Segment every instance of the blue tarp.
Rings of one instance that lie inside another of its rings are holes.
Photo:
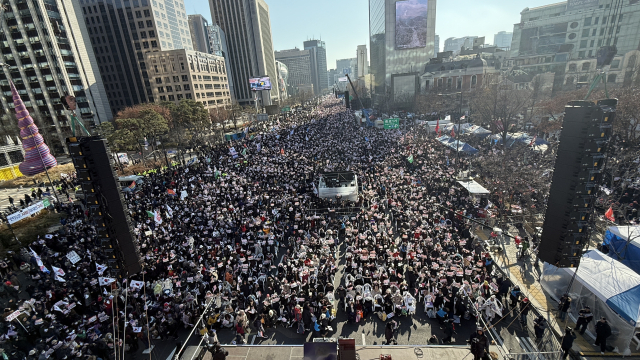
[[[468,144],[452,138],[447,136],[442,136],[436,140],[439,141],[454,150],[472,155],[478,153],[478,150],[472,147]]]
[[[612,226],[607,229],[602,246],[603,245],[609,246],[609,256],[621,262],[640,275],[640,226]]]
[[[625,320],[634,326],[640,321],[640,276],[632,270],[623,264],[605,255],[597,250],[591,250],[584,254],[577,269],[577,279],[582,285],[586,287],[595,295],[602,300],[613,310]]]

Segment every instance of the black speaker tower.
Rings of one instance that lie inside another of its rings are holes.
[[[585,246],[589,241],[594,205],[602,177],[607,149],[610,141],[617,103],[617,99],[606,99],[595,103],[588,101],[571,101],[565,108],[565,114],[550,191],[539,249],[539,259],[559,267],[577,267]]]
[[[77,172],[77,176],[86,200],[89,213],[90,221],[95,227],[99,237],[99,243],[103,252],[107,257],[107,263],[109,275],[117,278],[126,277],[140,272],[142,268],[137,241],[132,230],[132,224],[114,170],[114,165],[106,139],[97,136],[90,137],[72,137],[67,139],[67,146]]]
[[[349,91],[345,91],[344,93],[345,101],[345,105],[347,109],[351,109],[350,102],[350,96]]]

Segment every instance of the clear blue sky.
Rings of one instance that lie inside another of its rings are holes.
[[[368,34],[368,0],[266,0],[270,8],[272,33],[275,51],[303,46],[303,41],[309,38],[321,38],[326,42],[328,69],[335,68],[335,59],[356,57],[356,45],[365,44],[369,47]],[[492,43],[494,34],[500,31],[513,32],[513,24],[520,22],[520,12],[527,7],[535,7],[559,2],[555,0],[438,0],[437,7],[436,32],[440,37],[441,51],[446,38],[468,36],[486,36],[487,43]],[[211,20],[211,15],[208,0],[184,0],[187,14],[199,13]]]

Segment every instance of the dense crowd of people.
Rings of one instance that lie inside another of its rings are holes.
[[[481,206],[453,179],[455,159],[445,160],[444,149],[423,126],[408,131],[375,129],[359,125],[338,100],[325,97],[318,107],[301,107],[293,114],[253,126],[244,139],[227,146],[199,145],[195,151],[197,161],[148,175],[125,195],[145,270],[124,280],[109,278],[110,264],[86,210],[78,204],[64,206],[65,218],[62,230],[42,238],[15,254],[7,267],[0,269],[7,280],[0,288],[0,300],[5,302],[5,321],[0,323],[1,345],[9,359],[109,359],[116,347],[132,353],[156,340],[178,339],[180,328],[196,329],[204,343],[215,347],[218,333],[226,330],[236,335],[235,343],[244,343],[249,332],[268,338],[270,327],[286,327],[300,334],[332,335],[338,315],[354,324],[379,319],[387,323],[386,342],[393,342],[396,325],[422,310],[441,324],[446,336],[433,342],[450,342],[456,327],[490,323],[505,315],[511,305],[525,321],[529,303],[511,283],[494,272],[494,262],[466,218]],[[361,187],[358,200],[318,199],[316,185],[324,172],[349,171],[356,174]],[[480,329],[471,340],[474,356],[484,356],[490,343]],[[21,286],[17,271],[27,273],[29,286]],[[460,169],[468,165],[461,156]]]

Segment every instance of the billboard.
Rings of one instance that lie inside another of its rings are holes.
[[[269,77],[261,77],[259,78],[251,78],[249,79],[250,87],[252,91],[271,90],[272,88],[271,82]]]
[[[428,0],[406,0],[396,2],[396,49],[408,49],[426,47],[427,41],[427,26]]]

